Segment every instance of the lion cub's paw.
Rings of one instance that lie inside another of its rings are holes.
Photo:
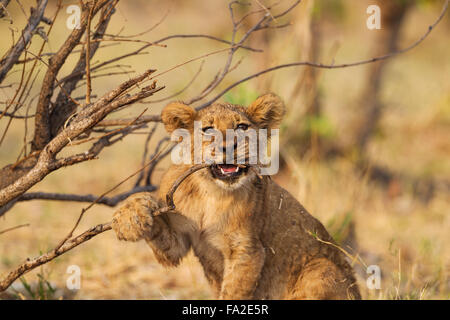
[[[158,203],[151,195],[144,193],[136,194],[126,199],[118,210],[114,214],[112,221],[112,228],[115,232],[118,239],[128,241],[137,241],[151,234],[153,223],[153,214],[159,207]]]

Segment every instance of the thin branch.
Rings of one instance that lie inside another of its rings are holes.
[[[173,98],[179,95],[188,89],[194,82],[197,78],[200,73],[201,73],[204,62],[204,60],[203,60],[200,65],[199,69],[198,70],[191,80],[180,90],[166,97],[160,99],[147,101],[142,101],[139,103],[144,104],[159,103]]]
[[[138,186],[126,192],[117,195],[112,197],[108,197],[104,196],[103,197],[89,194],[85,195],[73,194],[51,193],[41,192],[34,192],[26,193],[19,198],[18,202],[37,200],[67,201],[70,202],[84,202],[91,203],[97,201],[96,203],[105,205],[111,207],[116,206],[120,202],[132,195],[136,193],[143,192],[151,192],[157,190],[156,186],[149,185],[145,186]]]
[[[107,35],[109,36],[113,36],[119,38],[134,38],[140,36],[141,36],[152,31],[156,28],[166,19],[170,12],[170,10],[167,10],[167,11],[160,20],[148,29],[136,34],[130,35],[124,35],[126,36],[120,35]]]
[[[209,35],[197,34],[178,34],[174,35],[171,35],[160,39],[153,42],[154,43],[159,43],[172,39],[176,39],[203,38],[213,40],[223,43],[231,45],[233,45],[234,44],[230,41],[226,40],[213,36]],[[264,51],[260,49],[256,49],[248,46],[241,45],[240,47],[243,49],[248,50],[254,52],[262,52]]]
[[[152,156],[153,158],[156,154],[160,154],[159,155],[153,163],[149,166],[145,182],[145,185],[152,185],[151,179],[155,168],[159,162],[163,159],[172,151],[175,146],[175,144],[174,144],[164,152],[160,153],[160,149],[163,143],[170,140],[168,137],[165,137],[159,141]]]
[[[71,143],[70,146],[73,146],[81,144],[89,141],[96,140],[106,137],[110,137],[127,129],[135,125],[142,115],[144,113],[148,110],[146,108],[145,110],[141,112],[141,114],[132,121],[129,123],[124,127],[113,130],[102,135],[98,137],[93,137],[80,140]]]
[[[26,89],[36,67],[38,61],[36,59],[33,64],[31,69],[28,73],[28,77],[24,85],[21,93],[18,98],[18,102],[16,103],[20,104],[21,101],[24,93]],[[46,36],[48,37],[53,28],[57,16],[61,8],[61,0],[59,0],[57,5],[57,9],[54,16],[51,24],[49,28]],[[13,98],[12,100],[11,98],[10,104],[6,107],[5,111],[7,111],[10,106],[14,103],[17,96],[21,88],[23,79],[21,79],[19,86]],[[39,59],[41,55],[46,43],[46,41],[45,40],[42,44],[38,54]],[[26,57],[27,51],[25,54],[25,59]],[[0,115],[0,120],[2,117],[2,115]]]
[[[20,80],[19,85],[13,97],[8,104],[2,114],[0,114],[0,118],[1,120],[4,115],[14,103],[14,102],[22,87],[23,81],[24,81],[25,69],[25,64],[24,67],[22,69],[21,76]],[[5,129],[5,135],[6,133],[7,129],[6,131]],[[26,52],[25,55],[26,57]]]
[[[106,119],[101,121],[96,124],[96,127],[121,126],[126,125],[133,121],[133,119]],[[144,115],[134,123],[137,125],[150,122],[161,122],[161,116],[159,115]]]
[[[155,123],[152,128],[150,132],[147,135],[146,139],[144,143],[144,149],[142,157],[141,163],[142,167],[144,165],[147,158],[149,143],[155,132],[157,128],[158,124],[159,123]],[[144,171],[141,171],[135,183],[135,187],[138,187],[143,178],[144,174]]]
[[[59,71],[65,62],[68,56],[79,42],[87,26],[90,11],[87,6],[83,6],[83,9],[79,29],[75,28],[55,55],[50,58],[48,68],[43,80],[39,98],[36,109],[35,124],[35,132],[32,144],[32,150],[41,150],[51,139],[50,109],[49,109],[51,97],[57,80],[56,78]],[[95,7],[94,14],[110,1],[104,0]]]
[[[8,13],[6,8],[8,5],[10,1],[11,0],[1,0],[0,3],[0,18],[2,18],[6,15],[5,14],[9,15],[9,13]]]
[[[186,104],[191,104],[201,100],[210,94],[214,89],[220,85],[227,75],[232,69],[232,63],[234,56],[238,49],[242,47],[245,42],[253,32],[266,28],[271,20],[274,20],[287,14],[301,2],[301,0],[297,0],[287,9],[281,13],[275,16],[271,14],[269,8],[264,7],[265,14],[248,30],[246,32],[238,42],[234,42],[241,23],[243,20],[236,22],[234,15],[233,6],[235,4],[242,4],[236,0],[229,3],[229,11],[231,20],[233,27],[231,39],[231,47],[224,66],[221,72],[213,79],[211,83],[206,86],[199,95],[190,99]]]
[[[211,164],[207,164],[203,163],[204,164],[198,164],[191,167],[176,179],[172,186],[169,190],[166,196],[166,204],[168,209],[169,207],[169,210],[175,210],[175,205],[173,200],[173,196],[175,192],[181,183],[189,176],[195,172],[205,168],[211,166]]]
[[[16,226],[9,228],[5,229],[0,231],[0,235],[6,233],[10,231],[15,230],[20,228],[29,226],[31,224],[24,224]]]
[[[32,13],[28,20],[28,24],[27,25],[22,32],[22,35],[15,45],[7,53],[5,58],[0,61],[0,84],[4,79],[8,72],[14,65],[20,56],[23,51],[30,41],[43,16],[48,0],[40,0],[37,5],[37,7]]]
[[[6,112],[0,110],[0,114],[6,117],[8,117],[16,119],[23,119],[32,118],[35,116],[33,115],[24,116],[18,115],[13,114],[15,113],[10,113]]]
[[[50,116],[51,133],[54,137],[59,131],[66,121],[75,110],[78,104],[70,101],[68,95],[72,93],[76,88],[77,84],[83,77],[87,69],[87,62],[92,59],[100,47],[100,43],[93,43],[90,47],[89,54],[87,54],[86,50],[82,50],[78,61],[72,71],[70,75],[76,75],[65,81],[66,77],[56,83],[56,85],[62,85],[62,89],[60,91],[52,108]],[[93,35],[93,39],[102,38],[109,24],[111,17],[115,10],[108,10],[115,7],[115,2],[112,2],[102,10],[99,23]],[[90,73],[95,69],[89,66]],[[92,94],[89,98],[93,98]],[[87,94],[85,98],[87,101]],[[91,79],[94,78],[90,76]]]
[[[88,20],[86,30],[86,52],[85,56],[86,72],[86,105],[90,104],[91,102],[90,98],[92,90],[91,86],[90,67],[90,62],[91,56],[90,52],[91,46],[90,31],[91,27],[91,23],[94,10],[98,0],[94,0],[94,2],[91,7],[89,11]]]

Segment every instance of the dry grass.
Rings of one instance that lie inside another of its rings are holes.
[[[365,284],[366,274],[362,268],[355,266],[364,297],[372,299],[450,299],[450,211],[449,192],[440,188],[427,203],[407,187],[393,193],[356,172],[352,159],[319,162],[308,158],[297,159],[290,150],[282,150],[289,165],[275,179],[305,205],[307,209],[334,232],[346,217],[351,217],[355,226],[357,250],[366,264],[378,264],[382,272],[382,290],[367,290]],[[450,179],[450,103],[448,17],[424,44],[414,51],[392,61],[383,83],[382,99],[388,105],[377,136],[371,143],[368,151],[372,162],[418,178]],[[165,269],[156,262],[150,249],[143,243],[123,243],[116,240],[112,232],[106,232],[45,266],[26,275],[26,282],[36,284],[40,273],[58,289],[54,297],[85,299],[206,299],[212,296],[195,256],[189,255],[177,269]],[[0,230],[27,222],[31,225],[0,235],[0,274],[5,273],[28,257],[32,257],[55,246],[70,230],[84,204],[33,201],[18,204],[0,220]],[[132,135],[102,154],[102,158],[53,173],[30,191],[38,191],[100,194],[139,168],[144,135]],[[366,68],[322,71],[320,82],[324,107],[339,139],[345,138],[347,120],[358,110],[355,100],[360,92]],[[166,22],[148,36],[148,41],[183,30],[192,34],[206,30],[211,34],[226,36],[230,26],[225,11],[219,3],[208,6],[180,6],[176,1]],[[370,55],[370,43],[360,46],[373,36],[365,27],[364,3],[346,8],[351,10],[344,23],[326,33],[323,40],[325,58],[335,40],[341,43],[336,58],[343,63]],[[170,41],[168,48],[153,48],[149,56],[140,56],[126,61],[136,70],[153,66],[161,70],[187,59],[223,47],[207,41]],[[113,32],[125,26],[125,34],[137,33],[148,26],[141,22],[156,22],[166,10],[155,12],[146,1],[139,9],[125,2],[120,5]],[[437,14],[436,8],[426,7],[413,11],[406,22],[402,43],[407,44],[418,38]],[[295,40],[294,29],[277,31],[281,37],[271,47],[273,64],[295,58],[300,49]],[[0,166],[14,162],[19,152],[23,138],[22,121],[14,120],[8,139],[1,147]],[[270,79],[270,90],[286,98],[290,96],[291,86],[300,69],[279,71],[266,77]],[[163,76],[160,81],[173,92],[182,87],[197,71],[198,63]],[[109,220],[114,209],[97,205],[87,213],[78,231]],[[68,275],[65,270],[72,264],[78,265],[82,272],[82,286],[75,296],[63,289]],[[206,83],[222,63],[220,55],[207,60],[198,83]],[[93,82],[94,93],[102,92],[127,78],[120,76]],[[237,80],[255,66],[248,57],[241,68],[232,73],[231,78]],[[141,112],[144,106],[138,105],[121,113],[129,117]],[[96,56],[98,60],[110,57],[116,49],[111,48]],[[246,90],[260,92],[256,81],[245,86]],[[215,15],[214,24],[206,18],[218,10],[223,10],[224,15]],[[293,49],[275,53],[287,41]],[[57,28],[58,40],[62,40],[66,33],[64,28]],[[3,31],[5,22],[0,23],[0,35],[9,38],[9,33]],[[183,96],[194,95],[201,86],[195,86]],[[163,105],[154,105],[147,113],[157,113]],[[72,151],[82,151],[84,146],[77,146]],[[55,42],[49,45],[54,49],[60,44]],[[127,190],[129,183],[116,192]],[[65,25],[64,16],[57,23]],[[169,166],[166,160],[160,168]],[[162,174],[160,169],[155,180]],[[20,11],[16,15],[20,21]]]

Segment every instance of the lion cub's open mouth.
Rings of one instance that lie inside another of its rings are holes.
[[[249,167],[245,167],[231,164],[217,164],[210,167],[211,171],[214,177],[218,179],[228,180],[232,180],[237,178],[246,172],[247,172],[248,168]]]

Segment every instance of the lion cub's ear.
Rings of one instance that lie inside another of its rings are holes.
[[[259,97],[248,107],[246,112],[252,121],[261,128],[269,129],[273,128],[277,128],[280,124],[283,117],[285,113],[285,107],[283,102],[280,97],[272,93],[270,93]]]
[[[162,122],[164,123],[166,131],[171,134],[175,129],[181,128],[188,129],[192,127],[196,111],[191,107],[179,102],[174,102],[169,104],[163,109],[161,114]]]

